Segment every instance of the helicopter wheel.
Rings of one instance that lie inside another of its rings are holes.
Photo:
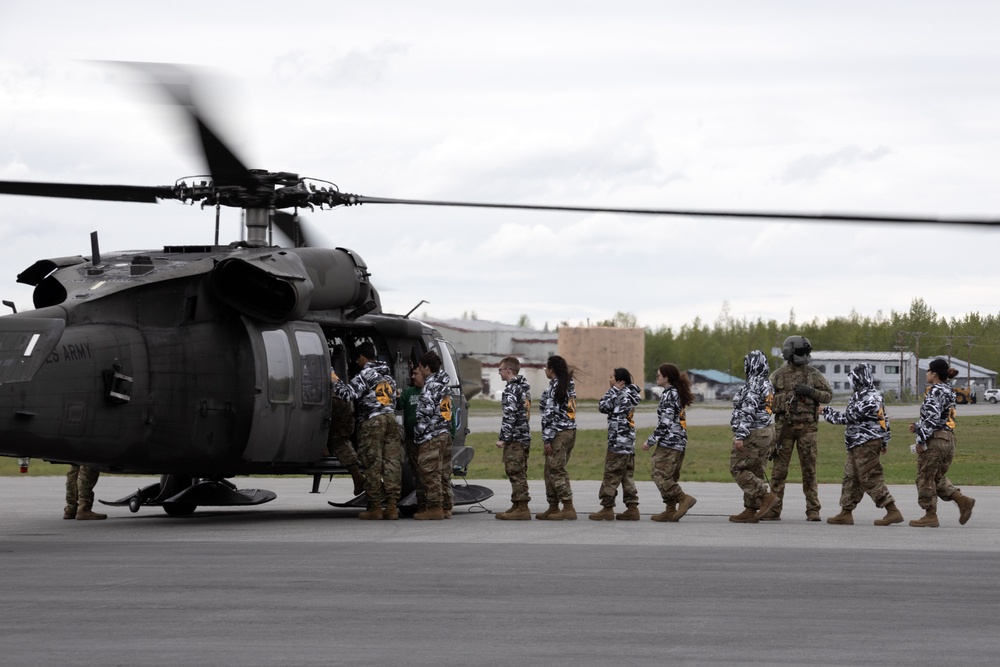
[[[134,513],[138,512],[141,506],[141,501],[138,496],[134,496],[134,497],[130,499],[128,505],[130,512]]]
[[[163,505],[163,508],[166,513],[171,516],[188,516],[194,513],[198,505],[187,503],[169,503]]]

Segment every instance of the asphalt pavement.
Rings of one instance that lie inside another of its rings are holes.
[[[263,506],[222,510],[200,509],[188,518],[170,517],[158,509],[103,508],[111,518],[97,522],[62,521],[62,478],[0,478],[0,657],[1,664],[20,665],[330,665],[527,665],[683,664],[856,665],[995,664],[999,650],[1000,488],[964,488],[977,502],[971,522],[959,527],[954,503],[941,503],[941,528],[875,527],[871,522],[881,514],[867,498],[857,510],[854,527],[805,522],[802,492],[789,486],[782,522],[753,525],[731,524],[726,516],[741,510],[741,495],[735,484],[683,483],[699,502],[679,524],[649,522],[649,516],[662,509],[652,482],[639,482],[641,522],[592,522],[585,513],[597,510],[597,481],[573,483],[580,519],[573,522],[501,522],[491,514],[509,506],[507,481],[477,481],[497,491],[483,506],[460,508],[450,522],[367,522],[356,520],[357,511],[331,508],[326,501],[348,499],[351,482],[337,478],[315,496],[308,478],[251,478],[239,484],[274,489],[279,498]],[[98,498],[117,499],[150,480],[104,475],[97,486]],[[891,487],[907,520],[919,516],[913,486]],[[838,486],[821,485],[824,518],[837,512]],[[546,506],[542,484],[532,481],[533,512]]]

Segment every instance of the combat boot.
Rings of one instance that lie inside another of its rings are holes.
[[[397,506],[396,501],[388,501],[386,507],[383,512],[382,519],[385,520],[398,520],[399,516],[398,510]]]
[[[671,520],[676,511],[676,505],[673,503],[667,503],[664,511],[658,514],[651,516],[651,521],[662,522],[667,522]]]
[[[908,524],[912,527],[939,527],[939,523],[935,509],[927,509],[924,516],[917,520],[911,520]]]
[[[372,505],[370,504],[367,510],[360,512],[357,518],[364,520],[383,520],[383,510],[381,505]]]
[[[497,519],[506,521],[517,520],[531,520],[531,514],[529,510],[527,502],[515,502],[508,511],[496,515]]]
[[[779,501],[778,495],[772,492],[765,495],[761,500],[761,505],[755,516],[759,520],[780,520],[780,510],[777,510],[776,507]]]
[[[413,519],[418,520],[444,520],[444,515],[443,508],[439,506],[431,507],[423,511],[419,512],[413,515]]]
[[[603,507],[599,512],[589,514],[588,519],[596,521],[611,521],[615,520],[615,514],[612,507]]]
[[[671,522],[677,522],[686,514],[688,510],[696,504],[696,499],[689,495],[683,493],[679,501],[676,510],[673,515],[667,520]]]
[[[960,512],[960,516],[959,521],[960,525],[965,525],[971,517],[972,511],[975,504],[975,499],[964,496],[961,492],[956,490],[951,496],[951,500],[955,501],[959,508]]]
[[[353,480],[353,492],[356,496],[362,494],[365,490],[364,479],[357,464],[346,466]]]
[[[615,520],[634,521],[638,521],[640,518],[640,513],[636,504],[629,504],[625,512],[615,515]]]
[[[63,520],[72,520],[76,519],[76,515],[78,510],[77,506],[67,505],[64,509]]]
[[[852,511],[843,509],[835,516],[827,518],[827,524],[842,525],[853,525],[854,523]]]
[[[497,514],[495,518],[505,520],[504,517],[509,514],[514,512],[518,508],[518,503],[512,501],[511,507]]]
[[[102,513],[97,513],[88,508],[80,507],[75,516],[76,520],[103,520],[107,518],[107,515]]]
[[[548,508],[543,512],[535,515],[535,518],[539,520],[556,520],[552,517],[559,513],[559,507],[558,503],[554,504],[550,504]]]
[[[817,522],[821,520],[819,512],[815,511],[811,512],[806,512],[806,521],[812,521]]]
[[[577,520],[577,513],[574,507],[572,500],[562,502],[563,507],[561,511],[550,517],[550,520]]]
[[[756,517],[757,509],[747,507],[739,514],[729,516],[729,521],[736,523],[758,523],[759,520]]]
[[[882,519],[878,519],[874,521],[874,525],[879,526],[887,526],[897,523],[901,523],[905,520],[902,515],[894,503],[890,503],[885,506],[887,513]]]

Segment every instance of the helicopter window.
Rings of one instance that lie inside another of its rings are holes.
[[[454,352],[450,343],[438,338],[437,342],[439,349],[439,354],[442,360],[443,366],[452,382],[451,387],[459,386],[459,375],[454,362]]]
[[[292,399],[292,355],[286,332],[279,330],[261,331],[265,349],[268,372],[268,399],[273,403],[290,403]]]
[[[324,377],[324,353],[322,343],[318,335],[312,332],[302,331],[296,331],[295,336],[298,347],[300,360],[302,403],[317,405],[324,403],[324,383],[329,383],[329,378]]]

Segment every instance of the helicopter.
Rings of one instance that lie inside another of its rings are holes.
[[[408,316],[384,313],[366,262],[351,249],[313,247],[298,218],[298,211],[381,204],[686,216],[892,223],[996,225],[996,220],[828,214],[595,207],[396,199],[344,193],[333,183],[292,173],[247,168],[207,122],[188,86],[162,75],[162,69],[136,65],[148,72],[194,126],[209,174],[165,186],[110,185],[0,181],[0,194],[139,203],[173,200],[205,207],[241,209],[246,239],[220,246],[217,225],[214,244],[165,246],[155,250],[101,252],[97,233],[92,234],[90,254],[37,260],[18,274],[17,281],[33,287],[33,310],[0,316],[0,455],[86,465],[105,472],[159,475],[161,480],[110,504],[129,507],[160,506],[170,515],[190,515],[197,507],[259,505],[275,498],[270,490],[237,488],[231,478],[249,475],[312,475],[314,492],[322,475],[347,473],[337,460],[323,455],[330,423],[330,372],[349,378],[354,348],[371,342],[403,387],[412,366],[426,350],[439,351],[461,407],[466,397],[453,347],[432,327]],[[457,470],[467,467],[472,450],[465,446],[466,410],[458,408],[453,461]],[[456,486],[455,504],[473,504],[493,495],[485,486]],[[275,226],[293,241],[289,248],[270,244],[270,236]],[[346,505],[365,506],[363,494]]]

